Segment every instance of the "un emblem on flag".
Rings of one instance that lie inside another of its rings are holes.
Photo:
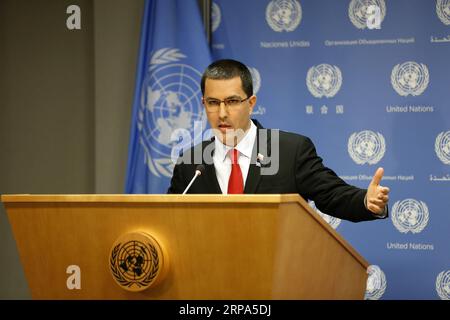
[[[375,265],[370,265],[367,270],[368,276],[365,295],[365,300],[379,300],[385,292],[387,283],[385,274],[380,268],[379,266]]]
[[[384,0],[352,0],[349,5],[348,13],[351,21],[354,26],[359,29],[364,29],[369,27],[368,19],[368,10],[370,6],[377,6],[380,10],[380,24],[384,20],[386,13],[386,6]]]
[[[395,227],[402,233],[420,233],[426,226],[429,220],[429,213],[427,205],[421,201],[420,202],[414,199],[406,199],[402,201],[397,201],[394,205],[392,209],[392,221]]]
[[[314,97],[319,98],[324,96],[328,98],[334,97],[339,90],[342,84],[342,74],[340,70],[337,66],[333,66],[328,64],[321,64],[316,66],[311,67],[308,71],[306,79],[307,88]]]
[[[437,0],[436,5],[436,11],[439,18],[445,25],[450,25],[450,0]]]
[[[424,92],[427,87],[429,83],[429,74],[427,66],[424,64],[419,64],[413,61],[409,61],[404,63],[396,65],[393,69],[391,75],[391,82],[394,89],[399,95],[405,97],[409,95],[416,96],[420,95]]]
[[[151,57],[149,68],[141,89],[141,101],[138,116],[138,128],[140,135],[140,142],[145,152],[144,160],[152,174],[158,177],[162,176],[171,177],[174,165],[171,159],[172,149],[178,142],[177,129],[184,129],[189,131],[190,137],[194,137],[194,123],[200,124],[203,129],[206,125],[206,119],[201,102],[201,92],[199,84],[202,74],[190,65],[179,62],[187,57],[177,49],[171,48],[163,48],[155,52]]]
[[[288,32],[294,31],[300,23],[302,16],[302,9],[299,1],[295,0],[273,0],[269,2],[266,8],[266,20],[268,24],[274,31],[279,32],[285,31]]]
[[[436,154],[441,161],[445,164],[450,165],[450,131],[446,131],[448,132],[442,132],[436,137],[435,144],[435,150]]]
[[[168,263],[167,258],[164,256],[162,246],[150,235],[142,232],[134,232],[120,236],[113,245],[110,254],[110,270],[114,280],[121,287],[126,290],[135,292],[142,291],[161,281],[166,272]]]
[[[348,153],[355,163],[362,165],[366,163],[370,165],[376,164],[381,160],[384,155],[386,149],[385,145],[385,141],[384,137],[380,133],[376,133],[372,131],[368,130],[363,130],[365,131],[356,132],[351,135],[348,141]]]
[[[314,211],[320,215],[322,219],[323,219],[334,229],[335,229],[340,225],[341,221],[341,219],[331,216],[321,212],[316,206],[314,201],[309,201],[309,205],[313,208]]]
[[[450,270],[446,270],[448,271],[444,271],[440,272],[436,279],[436,290],[439,296],[442,300],[450,300]]]

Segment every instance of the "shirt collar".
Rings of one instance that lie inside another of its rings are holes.
[[[241,154],[246,157],[250,159],[251,157],[254,144],[256,137],[257,132],[257,128],[255,124],[250,120],[251,124],[250,128],[245,135],[241,140],[235,147],[239,152]],[[225,161],[228,151],[234,148],[223,144],[219,139],[215,139],[215,156],[222,161]]]

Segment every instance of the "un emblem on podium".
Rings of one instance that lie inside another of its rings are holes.
[[[126,234],[117,239],[113,246],[110,253],[110,270],[114,280],[123,289],[134,292],[142,291],[152,286],[161,281],[167,268],[167,258],[164,257],[163,250],[160,244],[150,235],[142,232],[135,232]]]

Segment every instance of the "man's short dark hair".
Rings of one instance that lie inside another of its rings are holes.
[[[242,89],[247,94],[247,98],[253,95],[253,90],[252,77],[250,72],[248,68],[242,63],[238,61],[229,59],[224,59],[222,60],[218,60],[214,62],[208,66],[203,74],[201,81],[201,87],[202,93],[204,96],[205,89],[205,85],[206,79],[222,80],[226,80],[231,79],[236,77],[240,77],[242,84]]]

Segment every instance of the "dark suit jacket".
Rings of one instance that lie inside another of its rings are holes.
[[[367,190],[351,186],[341,179],[330,169],[324,166],[321,159],[316,153],[314,145],[308,137],[288,132],[279,131],[279,171],[273,175],[261,175],[261,168],[266,168],[271,165],[258,160],[257,154],[261,152],[267,160],[271,155],[271,137],[275,134],[270,130],[266,130],[272,134],[267,134],[267,149],[263,154],[260,150],[261,143],[259,134],[263,128],[256,120],[252,120],[258,128],[258,132],[244,190],[245,194],[279,194],[298,193],[306,200],[313,200],[317,208],[324,213],[343,219],[356,222],[360,221],[378,219],[375,215],[366,209],[364,203],[364,198]],[[222,194],[216,175],[212,157],[214,150],[214,138],[203,142],[185,152],[180,158],[175,166],[168,193],[181,194],[195,175],[197,165],[204,164],[205,169],[202,175],[195,180],[188,192],[192,194]]]

